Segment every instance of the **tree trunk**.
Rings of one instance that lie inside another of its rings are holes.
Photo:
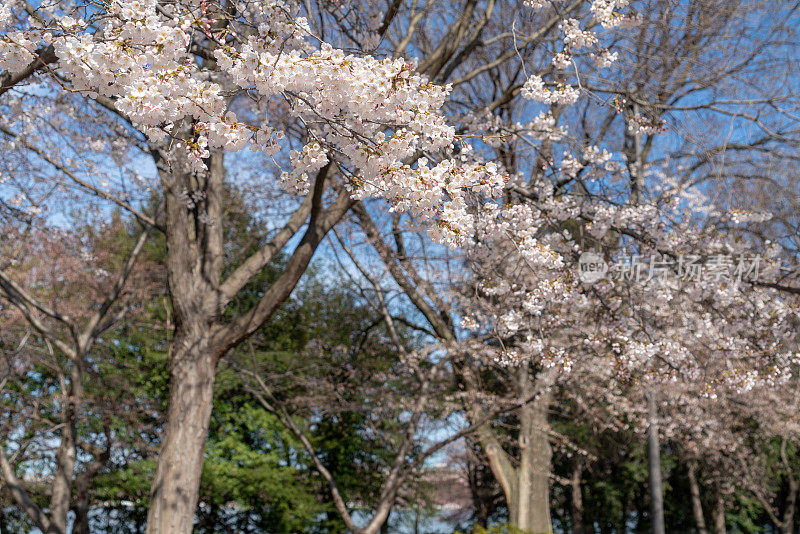
[[[784,509],[783,516],[780,528],[782,534],[794,534],[794,518],[798,489],[800,489],[800,482],[796,481],[793,477],[790,477],[787,495],[784,504]]]
[[[474,463],[470,461],[467,468],[467,475],[475,516],[475,526],[487,527],[491,509],[492,498],[491,491],[491,485],[483,483],[484,481],[480,480],[481,472],[481,465],[478,461]],[[469,447],[472,447],[470,439],[466,443],[470,443]]]
[[[475,525],[483,527],[484,529],[487,528],[489,519],[489,509],[482,500],[477,506],[475,521]]]
[[[713,524],[714,522],[713,530],[714,534],[725,534],[726,532],[725,509],[724,500],[721,493],[717,493],[715,507],[713,517]]]
[[[89,517],[90,499],[88,489],[88,481],[81,477],[76,478],[76,504],[74,508],[75,516],[75,521],[72,530],[72,534],[90,534]]]
[[[202,332],[195,332],[193,336],[180,335],[177,331],[170,363],[170,382],[167,418],[156,471],[151,488],[151,500],[148,512],[147,534],[188,534],[192,532],[211,410],[217,357],[209,348],[207,339]]]
[[[552,533],[549,500],[549,478],[552,454],[547,433],[549,426],[547,415],[551,396],[550,392],[543,392],[537,399],[520,408],[520,464],[517,470],[517,489],[516,502],[510,503],[511,523],[523,531],[535,534]],[[520,371],[520,389],[524,399],[532,396],[534,389],[527,368],[523,367]]]
[[[225,255],[223,227],[224,213],[224,150],[215,150],[209,155],[207,173],[188,172],[185,155],[161,154],[158,165],[164,196],[164,213],[167,243],[166,268],[176,328],[171,348],[169,402],[158,462],[151,488],[151,499],[148,515],[147,534],[189,534],[192,530],[198,498],[199,486],[212,403],[215,369],[221,355],[259,329],[289,296],[307,267],[316,249],[330,228],[342,218],[353,203],[347,191],[341,191],[328,209],[322,206],[329,164],[318,172],[312,196],[307,197],[310,211],[299,210],[279,233],[282,237],[263,247],[247,260],[252,260],[244,271],[236,271],[222,284],[222,271]],[[309,217],[306,231],[289,259],[283,272],[252,308],[223,327],[217,322],[226,306],[249,280],[259,272],[299,229],[305,217]],[[190,208],[185,201],[185,191],[199,191],[206,196]],[[180,133],[190,138],[192,134],[189,130]]]
[[[98,457],[95,461],[99,464],[90,467],[75,478],[75,505],[73,509],[75,512],[75,522],[72,526],[72,534],[90,534],[89,523],[89,487],[91,478],[100,468],[105,461]]]
[[[627,499],[623,499],[621,505],[621,510],[620,523],[618,531],[624,533],[628,533],[628,509],[627,507],[628,503]],[[637,516],[641,516],[638,513]],[[637,518],[637,522],[640,520]]]
[[[70,373],[70,381],[67,393],[67,398],[63,399],[61,440],[56,455],[57,468],[54,477],[50,502],[49,516],[50,522],[45,534],[65,534],[67,530],[67,518],[71,503],[71,493],[76,460],[76,420],[79,403],[83,396],[82,375],[79,361],[73,363]]]
[[[697,478],[697,460],[691,460],[688,470],[688,476],[690,487],[690,492],[691,496],[693,513],[697,529],[699,534],[708,534],[708,530],[706,524],[703,511],[699,484]]]
[[[389,532],[389,519],[390,521],[391,512],[390,512],[382,526],[381,525],[380,532],[382,534],[388,534]]]
[[[549,426],[547,414],[551,399],[551,393],[545,389],[539,397],[519,409],[520,426],[519,441],[520,460],[518,467],[514,467],[508,453],[504,450],[489,424],[481,425],[476,432],[479,440],[489,460],[489,466],[495,478],[502,487],[509,513],[509,524],[527,533],[542,534],[552,534],[549,501],[549,479],[552,455],[547,433]],[[519,378],[521,398],[531,399],[533,389],[526,369],[521,369]],[[474,410],[470,415],[475,418],[481,418],[480,410]]]
[[[176,155],[166,155],[164,168],[159,168],[164,193],[165,221],[167,244],[166,268],[175,324],[169,362],[170,379],[167,411],[156,471],[152,480],[146,534],[189,534],[193,528],[212,403],[215,372],[219,351],[214,349],[211,342],[216,319],[219,315],[218,294],[223,248],[221,195],[224,177],[223,152],[214,150],[207,161],[209,172],[195,173],[187,171],[185,156],[179,150]],[[184,191],[198,191],[205,193],[205,198],[189,210],[183,197]],[[205,222],[196,214],[206,212],[208,218]]]
[[[583,462],[580,458],[576,457],[573,466],[571,481],[571,502],[572,530],[573,534],[583,534],[584,530],[584,511],[583,506],[581,485],[583,466]]]
[[[75,457],[74,437],[72,431],[75,427],[67,422],[62,431],[61,443],[58,449],[56,456],[59,467],[56,472],[53,482],[49,513],[50,519],[50,525],[45,534],[66,534],[67,515],[70,507],[72,476],[74,472]]]
[[[648,430],[647,434],[648,442],[648,463],[650,487],[651,529],[654,534],[665,534],[662,480],[661,475],[660,452],[657,421],[657,409],[655,392],[651,392],[648,396]]]

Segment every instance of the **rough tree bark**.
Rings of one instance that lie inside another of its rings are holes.
[[[212,404],[214,377],[218,355],[210,350],[206,340],[185,337],[176,343],[174,353],[171,359],[169,398],[166,425],[153,485],[151,506],[148,513],[148,532],[192,532],[206,440]]]
[[[75,519],[73,527],[73,534],[90,534],[89,516],[90,506],[90,498],[89,493],[88,480],[82,477],[76,478],[75,504],[74,509],[75,515]]]
[[[549,501],[549,475],[551,468],[552,454],[546,430],[548,426],[547,413],[551,398],[550,393],[543,393],[539,398],[520,409],[520,435],[519,439],[520,457],[520,464],[517,470],[517,495],[509,504],[513,524],[524,531],[539,534],[552,532]],[[527,369],[524,365],[520,371],[520,389],[524,398],[534,394],[533,385]]]
[[[539,385],[539,394],[532,401],[519,408],[520,428],[518,443],[520,453],[519,466],[514,467],[508,454],[503,448],[493,430],[486,424],[477,429],[477,436],[487,455],[491,470],[503,489],[509,511],[509,523],[515,527],[534,534],[552,533],[549,502],[549,476],[551,469],[552,453],[548,437],[549,424],[547,414],[553,396],[544,383]],[[521,397],[526,399],[534,396],[533,382],[526,367],[521,367],[518,375]],[[471,415],[474,419],[479,419],[480,415],[473,411]]]
[[[190,533],[193,527],[205,446],[211,411],[215,369],[222,352],[211,344],[211,334],[221,311],[218,304],[218,288],[220,283],[223,239],[222,228],[222,202],[224,170],[222,153],[214,152],[209,159],[207,172],[200,176],[184,171],[181,161],[163,162],[159,169],[164,193],[167,246],[166,269],[175,322],[175,329],[169,362],[170,380],[167,416],[155,474],[152,482],[147,524],[147,534]],[[182,191],[198,191],[204,192],[205,199],[193,213],[182,197]],[[198,217],[205,210],[206,222]]]

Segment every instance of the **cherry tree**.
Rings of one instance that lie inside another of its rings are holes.
[[[610,350],[613,336],[648,335],[654,329],[667,338],[654,342],[639,339],[637,350],[660,362],[654,355],[670,348],[668,363],[690,376],[700,363],[691,361],[692,349],[674,344],[674,339],[692,335],[693,318],[671,332],[665,324],[642,329],[642,318],[653,312],[653,306],[666,306],[664,313],[680,317],[682,306],[712,295],[730,303],[731,296],[711,289],[694,289],[670,305],[672,291],[637,292],[615,318],[608,306],[620,306],[621,293],[609,304],[606,293],[576,284],[580,252],[595,249],[608,260],[630,241],[633,254],[666,256],[674,261],[681,253],[733,254],[746,252],[734,243],[730,249],[707,243],[694,226],[686,226],[687,214],[710,222],[704,210],[710,209],[697,184],[720,173],[707,170],[718,161],[689,141],[668,153],[672,156],[657,173],[648,159],[657,157],[658,134],[683,119],[680,99],[742,71],[758,77],[758,62],[743,61],[731,53],[713,77],[694,61],[674,61],[663,50],[684,46],[686,57],[725,47],[723,37],[739,9],[731,4],[697,8],[692,40],[685,40],[680,26],[658,25],[673,15],[665,6],[652,5],[654,14],[646,13],[633,57],[623,55],[619,65],[632,78],[578,76],[577,83],[545,88],[543,79],[552,70],[528,77],[520,95],[551,104],[551,110],[525,125],[507,119],[516,108],[505,101],[495,115],[475,119],[476,130],[493,132],[483,138],[507,171],[529,170],[529,180],[512,179],[500,206],[484,202],[476,212],[466,208],[453,212],[433,231],[465,249],[478,278],[474,285],[455,275],[446,263],[439,269],[429,267],[434,255],[419,247],[412,252],[400,218],[393,214],[385,224],[375,223],[376,213],[357,207],[356,212],[365,237],[397,285],[403,289],[439,339],[450,345],[463,338],[457,324],[473,329],[487,342],[466,350],[486,369],[519,370],[531,360],[552,370],[540,374],[542,388],[527,391],[535,396],[547,394],[549,383],[571,366],[577,384],[597,373],[611,382],[617,361],[602,350],[580,347],[584,339],[605,338],[604,350]],[[532,487],[525,478],[536,472],[539,488],[547,485],[548,467],[519,470],[488,427],[481,439],[507,496],[512,522],[517,524],[520,495],[514,487],[522,472],[524,492]],[[578,88],[618,95],[599,110],[597,125],[586,119],[594,111],[586,104],[575,135],[563,126],[573,99],[581,107]],[[787,147],[795,143],[790,124],[778,112],[760,140],[735,146],[724,140],[714,154],[727,154],[759,145],[785,142]],[[702,96],[707,99],[692,109],[727,117],[730,107],[754,105],[734,85]],[[773,352],[760,347],[767,360],[753,365],[745,361],[729,376],[733,383],[760,367],[759,379],[770,379]],[[540,408],[537,423],[526,425],[543,445],[532,446],[547,465],[546,408]],[[749,347],[754,341],[743,338],[726,339],[742,316],[734,310],[726,332],[709,332],[710,338]],[[735,173],[757,172],[748,154],[730,164]],[[532,388],[530,377],[504,377],[507,390],[518,396],[517,383]],[[565,53],[592,40],[591,36],[570,33]],[[478,391],[484,391],[475,372],[459,371],[459,378]],[[753,36],[767,18],[747,19],[741,34]],[[626,159],[593,144],[593,140],[618,143]],[[657,376],[674,376],[675,370],[664,362],[650,370]],[[540,517],[546,515],[546,495],[540,488],[536,499]],[[793,99],[776,86],[775,94],[765,96],[763,102]],[[596,51],[601,67],[614,56],[612,51]],[[522,145],[534,147],[528,164],[523,165]],[[662,27],[662,42],[644,32]],[[467,294],[462,305],[453,306],[453,294]],[[669,74],[655,80],[647,74],[661,69]],[[481,405],[471,397],[466,404],[477,411]],[[556,57],[552,66],[570,64],[562,57]],[[759,303],[769,299],[771,294],[754,294]],[[463,228],[464,220],[471,226],[461,234],[452,230]],[[698,137],[699,133],[679,131],[678,135]],[[792,9],[778,15],[785,22]],[[693,356],[704,362],[703,350]],[[451,315],[453,308],[461,311],[461,317]],[[723,102],[726,91],[736,94]],[[453,285],[440,284],[450,276]],[[629,90],[628,82],[642,85]],[[567,33],[576,26],[564,24]],[[587,371],[578,374],[579,363]],[[535,443],[526,437],[521,444]]]

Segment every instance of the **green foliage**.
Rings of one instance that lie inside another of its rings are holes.
[[[201,519],[198,532],[217,532],[219,522],[225,523],[221,509],[231,503],[235,503],[237,513],[249,515],[248,522],[269,532],[281,533],[301,532],[323,509],[314,496],[314,483],[308,478],[308,472],[295,458],[295,447],[289,435],[275,417],[229,388],[236,380],[232,380],[218,388],[217,399],[211,436],[207,447],[201,483]],[[221,394],[228,392],[234,395],[221,402]]]
[[[767,520],[765,512],[762,506],[756,499],[745,493],[737,493],[734,497],[733,505],[726,508],[726,515],[728,524],[733,526],[736,531],[751,533],[766,532],[766,528]]]

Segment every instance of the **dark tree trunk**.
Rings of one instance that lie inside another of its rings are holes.
[[[88,484],[80,476],[76,481],[76,505],[74,506],[75,520],[72,531],[73,534],[90,534],[89,515],[90,505],[90,501],[88,489]]]
[[[192,530],[212,404],[216,365],[222,355],[258,330],[288,298],[308,266],[315,251],[327,233],[351,207],[353,202],[346,191],[341,191],[334,202],[324,209],[323,201],[329,164],[318,172],[313,191],[274,239],[251,256],[222,282],[222,268],[225,255],[223,230],[225,170],[222,151],[212,151],[206,173],[188,173],[181,161],[160,161],[159,168],[164,196],[167,249],[166,266],[176,328],[171,349],[169,398],[166,422],[155,475],[152,482],[147,534],[189,534]],[[251,278],[261,271],[300,229],[307,218],[306,230],[279,277],[263,294],[255,306],[223,326],[218,319],[225,308]],[[184,191],[199,191],[205,193],[204,200],[189,207],[183,198]]]
[[[788,485],[787,494],[784,503],[784,510],[780,529],[782,534],[794,534],[794,519],[797,495],[800,488],[800,481],[795,480],[790,474]]]
[[[619,532],[626,534],[627,530],[628,504],[627,499],[623,499],[621,506],[621,520],[620,525]]]
[[[187,172],[181,157],[169,156],[159,168],[164,196],[167,249],[166,265],[169,289],[175,321],[175,329],[169,361],[170,380],[167,412],[156,470],[151,487],[147,524],[147,534],[188,534],[192,532],[198,498],[200,480],[212,404],[216,365],[221,354],[212,343],[215,322],[220,312],[219,287],[223,257],[222,200],[225,171],[222,152],[214,151],[207,161],[209,171],[202,173]],[[188,207],[182,196],[184,191],[204,191],[205,197],[193,207]],[[198,216],[203,212],[208,216],[206,222]]]
[[[382,534],[388,534],[389,532],[389,521],[391,516],[391,512],[390,512],[386,519],[386,520],[381,527],[380,532]]]

